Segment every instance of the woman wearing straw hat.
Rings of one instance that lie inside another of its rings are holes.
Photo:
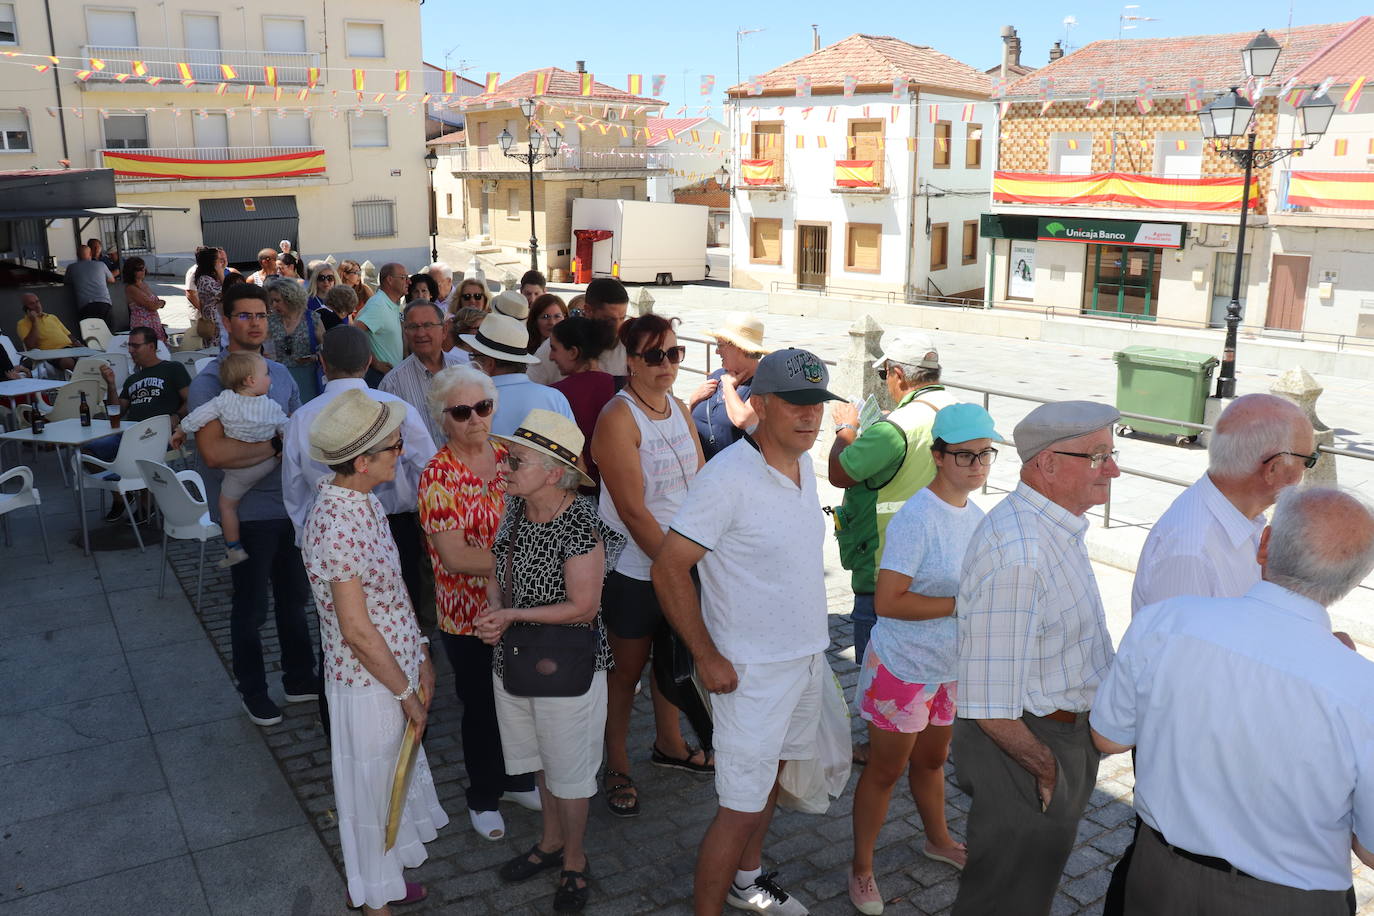
[[[423,748],[416,748],[414,767],[394,848],[383,852],[392,782],[403,734],[408,721],[423,731],[435,681],[427,644],[417,625],[384,509],[372,491],[379,484],[393,480],[403,443],[398,430],[406,413],[397,404],[378,402],[360,390],[348,390],[325,407],[309,428],[310,456],[334,471],[319,481],[317,496],[302,534],[302,553],[319,616],[324,655],[325,690],[331,719],[331,754],[336,808],[350,906],[362,906],[367,913],[390,913],[389,902],[413,903],[426,898],[424,886],[404,881],[403,869],[417,867],[427,859],[425,844],[449,821],[439,803]]]
[[[590,797],[596,793],[606,711],[606,670],[611,664],[611,653],[599,612],[603,578],[624,545],[624,538],[603,524],[591,499],[577,494],[578,485],[591,482],[576,466],[584,439],[574,420],[538,408],[529,412],[511,435],[498,437],[508,445],[507,508],[494,545],[495,571],[489,591],[490,609],[477,618],[477,633],[494,647],[493,686],[505,765],[510,773],[536,772],[542,804],[542,834],[529,851],[507,862],[498,872],[505,881],[523,881],[550,867],[562,866],[553,907],[560,912],[581,911],[588,899],[587,864],[583,841]]]
[[[746,312],[734,312],[727,315],[724,325],[710,335],[716,339],[722,367],[712,372],[691,396],[689,403],[705,456],[707,460],[742,437],[744,432],[756,425],[757,419],[748,402],[753,376],[759,360],[770,351],[763,345],[764,325],[756,316]]]

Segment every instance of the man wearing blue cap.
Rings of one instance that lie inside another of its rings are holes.
[[[787,759],[815,759],[823,688],[832,676],[823,653],[829,644],[823,554],[826,529],[809,452],[819,433],[825,401],[840,399],[827,390],[828,374],[820,359],[808,351],[789,349],[766,355],[757,365],[749,402],[759,419],[755,432],[721,451],[696,475],[652,566],[652,579],[667,618],[692,652],[701,685],[711,694],[719,808],[701,844],[695,875],[694,908],[698,916],[718,916],[727,900],[734,908],[782,916],[801,916],[809,911],[762,870],[762,847],[776,802],[780,765]],[[694,566],[701,576],[700,600],[690,576]]]

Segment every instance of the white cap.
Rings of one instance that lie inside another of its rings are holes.
[[[905,331],[904,332],[884,335],[881,354],[872,364],[874,368],[881,368],[889,360],[895,362],[927,369],[940,369],[938,353],[933,340],[924,333]]]

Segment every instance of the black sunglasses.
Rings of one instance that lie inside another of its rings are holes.
[[[398,438],[397,442],[391,445],[382,447],[366,453],[372,455],[380,454],[389,451],[393,451],[399,454],[404,449],[404,442],[403,438]]]
[[[1288,451],[1281,451],[1263,460],[1262,465],[1268,463],[1278,457],[1284,455],[1288,455],[1303,459],[1304,468],[1310,469],[1314,468],[1319,460],[1319,453],[1305,454]]]
[[[472,300],[483,300],[487,297],[482,293],[463,293],[460,298],[465,301]]]
[[[493,412],[494,402],[490,399],[484,399],[472,405],[454,405],[443,410],[457,422],[467,422],[474,412],[480,417],[485,418]]]
[[[637,356],[643,360],[647,366],[660,366],[666,358],[670,364],[677,365],[684,359],[687,347],[680,345],[666,349],[656,348],[629,355]]]

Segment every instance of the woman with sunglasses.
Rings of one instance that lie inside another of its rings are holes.
[[[668,526],[686,496],[688,485],[705,461],[696,430],[685,405],[671,394],[685,348],[678,345],[672,321],[651,313],[623,323],[618,334],[627,356],[628,381],[602,411],[593,436],[592,453],[601,475],[600,513],[611,528],[627,536],[627,544],[606,582],[602,610],[616,664],[608,676],[608,705],[606,729],[607,761],[604,787],[610,812],[619,817],[638,816],[640,806],[627,749],[631,704],[656,636],[662,641],[669,631],[650,578],[650,566],[661,545]],[[652,694],[657,735],[650,752],[653,764],[703,775],[715,772],[709,751],[689,746],[682,735],[678,709],[655,687]]]
[[[503,796],[533,810],[540,808],[533,773],[508,778],[503,757],[492,683],[493,648],[476,636],[475,618],[487,610],[488,581],[495,571],[492,549],[505,509],[506,477],[502,470],[508,448],[490,437],[491,420],[499,393],[489,376],[467,365],[443,369],[433,377],[428,396],[431,414],[443,430],[445,442],[422,472],[418,487],[418,512],[434,574],[440,637],[455,674],[455,688],[462,705],[461,733],[468,784],[466,800],[472,827],[483,838],[495,841],[505,836],[505,825],[497,805]]]
[[[127,259],[124,263],[124,274],[126,281],[126,299],[129,310],[130,327],[147,327],[154,331],[161,342],[166,343],[168,339],[166,330],[157,312],[166,305],[165,301],[153,292],[146,279],[147,271],[144,259],[135,256]]]
[[[305,290],[297,281],[284,277],[274,277],[267,280],[266,289],[269,308],[266,352],[287,368],[299,388],[301,403],[306,403],[319,394],[323,387],[322,372],[317,358],[323,339],[325,328],[318,314],[307,309]]]
[[[590,443],[601,411],[616,393],[614,377],[600,369],[596,358],[614,345],[615,339],[608,323],[578,316],[554,324],[550,339],[550,359],[563,377],[551,386],[562,392],[567,399],[586,442],[582,456],[586,471],[595,485],[589,489],[589,496],[599,491],[600,473],[591,455]]]
[[[462,281],[449,300],[449,313],[456,315],[461,308],[478,308],[484,311],[490,311],[490,302],[487,290],[483,282],[474,278],[467,278]]]
[[[340,262],[337,269],[340,284],[352,288],[360,303],[366,303],[376,291],[363,282],[361,265],[355,260],[347,259]]]
[[[307,294],[307,308],[312,314],[317,312],[325,307],[325,300],[328,292],[338,284],[338,271],[333,265],[326,261],[312,262],[312,266],[306,286]]]
[[[849,879],[850,900],[861,913],[881,914],[884,902],[873,877],[874,844],[886,818],[892,790],[905,771],[925,831],[924,856],[963,869],[968,851],[950,836],[945,814],[944,771],[957,701],[958,628],[954,614],[963,556],[984,513],[968,496],[984,484],[997,453],[992,443],[1000,438],[987,411],[975,404],[958,403],[941,409],[933,420],[931,453],[936,467],[935,478],[906,502],[889,523],[876,584],[875,603],[878,618],[865,651],[855,697],[860,716],[869,723],[870,755],[856,787],[852,813],[854,850]]]

